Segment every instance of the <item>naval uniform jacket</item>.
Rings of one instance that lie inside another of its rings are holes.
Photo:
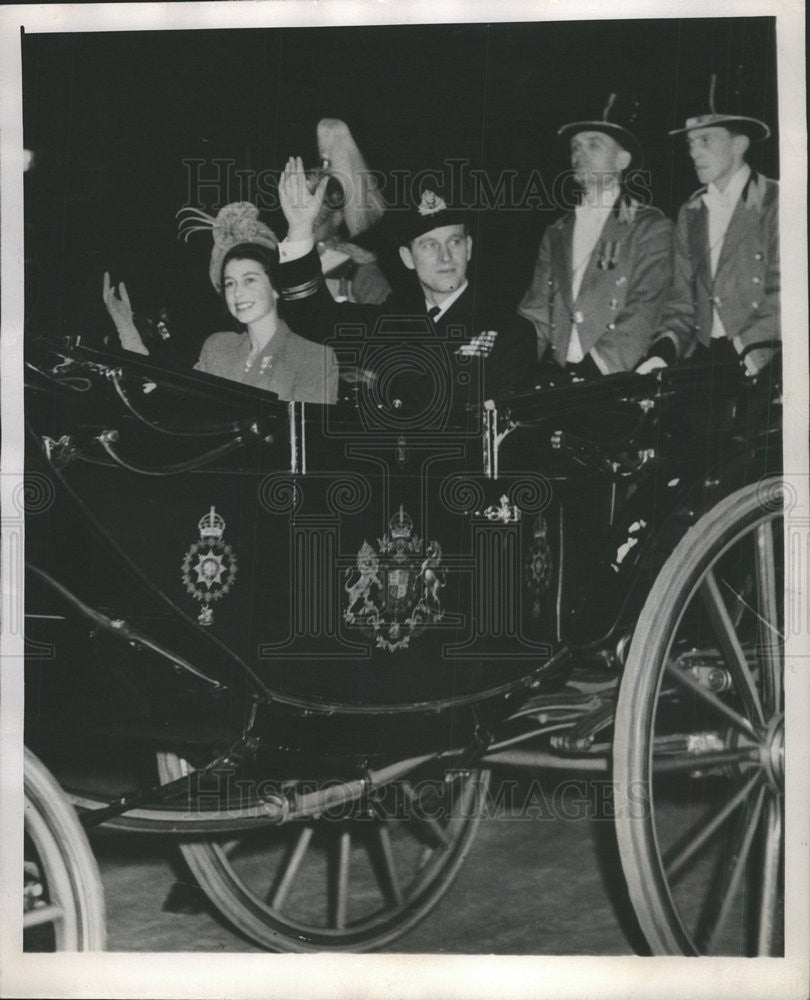
[[[435,322],[429,318],[420,288],[413,294],[393,293],[381,305],[335,302],[326,288],[315,249],[303,257],[280,264],[280,282],[287,319],[301,334],[320,342],[331,340],[340,352],[341,340],[361,341],[359,356],[366,347],[371,369],[381,378],[385,378],[389,396],[402,390],[415,405],[423,405],[433,392],[447,390],[452,397],[442,401],[450,405],[477,402],[531,386],[537,362],[534,332],[529,322],[517,315],[493,308],[479,302],[475,291],[470,285]],[[412,363],[427,369],[423,376],[406,374]],[[404,372],[400,379],[397,366]]]
[[[707,188],[701,188],[680,209],[676,231],[674,276],[670,296],[661,321],[659,337],[673,340],[678,357],[690,355],[698,343],[706,347],[710,345],[715,307],[728,337],[739,351],[754,343],[780,339],[780,280],[778,214],[778,183],[752,171],[731,217],[721,250],[714,279],[711,273],[711,258],[708,233],[708,210],[703,201]],[[757,352],[756,368],[767,360],[768,352]]]
[[[539,358],[550,348],[557,363],[565,366],[573,324],[576,323],[583,353],[591,355],[603,374],[633,369],[644,355],[659,325],[670,282],[672,262],[672,224],[657,208],[643,206],[623,193],[615,203],[586,266],[576,300],[572,295],[572,251],[575,214],[571,211],[545,229],[531,283],[519,305],[518,312],[532,321],[536,329]]]
[[[266,346],[248,366],[251,344],[249,334],[227,331],[213,334],[204,341],[195,370],[276,393],[279,400],[315,403],[335,403],[337,399],[338,373],[336,356],[331,348],[315,344],[291,331],[284,321],[279,320],[276,332]]]

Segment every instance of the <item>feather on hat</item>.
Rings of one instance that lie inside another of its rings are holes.
[[[187,207],[179,210],[177,215],[180,219],[178,237],[187,242],[192,233],[200,231],[211,231],[214,240],[209,267],[209,277],[217,292],[221,292],[221,274],[224,257],[231,248],[241,243],[255,243],[276,251],[279,241],[271,229],[259,219],[257,207],[250,202],[235,202],[224,206],[215,217],[195,208]]]
[[[716,107],[718,74],[711,73],[708,100],[709,111],[687,118],[683,127],[668,131],[670,136],[688,133],[697,129],[729,125],[749,136],[750,140],[759,141],[767,139],[771,133],[769,126],[764,122],[752,116],[718,111]],[[733,106],[737,111],[741,109],[742,99],[743,67],[738,67],[737,81],[726,95],[726,106]]]

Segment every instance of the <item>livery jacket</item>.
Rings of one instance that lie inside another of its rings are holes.
[[[665,337],[673,340],[679,357],[691,354],[697,343],[709,347],[713,322],[713,308],[717,308],[726,333],[739,351],[754,343],[780,339],[780,280],[778,214],[778,183],[752,171],[732,215],[721,250],[714,279],[711,274],[711,261],[708,237],[708,210],[701,199],[707,188],[701,188],[680,209],[676,231],[674,276],[671,291],[661,322],[659,339]],[[767,360],[766,352],[759,362]]]
[[[583,352],[591,355],[603,374],[631,370],[645,354],[659,324],[670,282],[672,262],[672,224],[657,208],[646,207],[622,193],[608,217],[586,267],[576,300],[572,297],[572,250],[575,215],[572,211],[545,229],[531,283],[518,308],[518,312],[533,322],[537,333],[539,357],[550,347],[557,362],[565,366],[573,322],[576,323]]]
[[[280,280],[285,319],[301,335],[318,342],[331,341],[340,357],[347,342],[356,344],[359,336],[361,350],[353,349],[352,358],[360,357],[361,367],[368,367],[385,381],[387,394],[401,394],[420,406],[440,387],[445,387],[454,397],[449,402],[468,403],[531,387],[536,365],[535,335],[530,323],[516,314],[498,310],[478,301],[475,291],[470,285],[436,322],[429,318],[420,288],[412,294],[394,293],[378,305],[334,301],[326,288],[315,249],[302,258],[280,264]]]

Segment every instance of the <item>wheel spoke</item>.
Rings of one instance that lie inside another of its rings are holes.
[[[767,521],[757,527],[756,534],[756,556],[757,586],[761,619],[766,627],[766,634],[760,637],[760,646],[762,650],[764,667],[763,676],[763,699],[770,714],[777,714],[781,709],[781,649],[779,643],[781,634],[778,628],[778,609],[774,549],[773,526],[772,521]]]
[[[313,827],[308,825],[303,828],[286,860],[285,868],[279,881],[268,902],[272,909],[280,910],[284,904],[285,900],[307,850],[314,831]]]
[[[409,819],[420,828],[428,833],[435,846],[443,847],[449,844],[449,836],[439,822],[433,817],[426,815],[422,815],[418,800],[409,782],[403,782],[402,787],[409,807]]]
[[[334,895],[333,928],[339,930],[345,929],[346,919],[348,896],[350,858],[351,846],[351,834],[349,830],[343,830],[338,839],[338,847],[337,870],[335,874]]]
[[[674,879],[699,850],[706,844],[747,797],[761,779],[761,772],[757,772],[750,779],[707,823],[703,824],[699,833],[693,838],[689,835],[671,850],[663,860],[663,865],[668,879]]]
[[[780,801],[775,795],[769,799],[764,822],[765,836],[757,947],[757,955],[774,955],[774,943],[777,930],[775,922],[778,900],[780,895],[779,874],[781,863],[782,841],[782,822]]]
[[[673,662],[668,662],[666,669],[676,682],[685,687],[721,714],[739,731],[752,738],[757,739],[757,733],[752,723],[730,707],[689,673],[676,666]]]
[[[755,718],[760,724],[764,724],[765,719],[756,685],[729,613],[719,589],[714,572],[711,568],[705,575],[701,588],[701,595],[708,610],[728,669],[734,678],[749,716]]]
[[[757,747],[746,747],[735,750],[712,751],[701,753],[688,753],[682,756],[675,756],[668,754],[654,757],[654,766],[656,773],[666,773],[682,771],[701,770],[724,765],[754,761],[759,758],[759,751]]]
[[[25,913],[23,921],[23,928],[26,930],[47,923],[53,923],[63,920],[65,915],[61,907],[54,904],[50,904],[44,906],[38,907]]]
[[[403,904],[403,896],[395,868],[394,857],[388,826],[381,822],[377,828],[377,835],[387,883],[387,888],[390,893],[394,903],[398,906]]]
[[[226,858],[230,859],[234,856],[241,846],[241,841],[237,839],[226,841],[221,844],[221,849]]]
[[[705,941],[705,951],[711,952],[723,929],[729,916],[733,903],[738,892],[762,810],[766,788],[761,787],[750,815],[743,815],[731,856],[730,876],[718,906],[711,905],[716,911],[704,925],[704,933],[698,936]],[[710,897],[709,904],[715,904],[715,898]]]
[[[434,854],[435,848],[425,844],[420,854],[417,867],[419,871],[424,867]]]

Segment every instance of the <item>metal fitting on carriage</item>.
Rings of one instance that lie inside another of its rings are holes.
[[[689,671],[700,684],[715,693],[720,693],[732,689],[733,684],[730,672],[725,668],[723,658],[716,650],[707,649],[701,650],[693,649],[681,654],[676,661],[678,668]]]
[[[46,435],[42,439],[43,447],[47,458],[56,469],[63,469],[76,457],[77,449],[71,437],[67,435],[63,435],[58,439],[55,440]]]
[[[515,523],[520,521],[522,512],[516,504],[510,501],[507,495],[502,495],[497,506],[493,504],[481,511],[476,511],[474,516],[486,518],[491,521],[500,521],[505,524],[508,523]]]

